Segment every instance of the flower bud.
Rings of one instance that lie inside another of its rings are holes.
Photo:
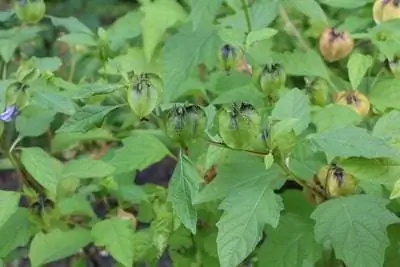
[[[382,22],[394,19],[399,19],[400,17],[400,1],[398,0],[376,0],[373,6],[373,17],[374,21],[378,24]]]
[[[280,89],[284,86],[286,79],[286,74],[281,65],[276,63],[272,64],[265,64],[262,68],[257,70],[254,75],[254,78],[260,87],[262,92],[267,96],[273,96]]]
[[[175,105],[169,113],[167,118],[166,127],[166,132],[169,137],[174,141],[179,143],[183,145],[190,141],[199,137],[203,134],[206,127],[207,122],[206,115],[204,111],[200,106],[192,104],[187,105]]]
[[[16,0],[14,4],[14,9],[16,14],[20,21],[25,23],[34,24],[38,22],[42,19],[45,14],[46,10],[46,8],[45,4],[43,0]]]
[[[352,194],[356,191],[357,185],[355,178],[351,175],[345,172],[343,168],[340,167],[335,164],[330,164],[332,165],[322,167],[317,175],[318,180],[320,184],[325,190],[328,196],[334,197],[343,196],[347,196]]]
[[[14,121],[18,114],[18,111],[16,106],[14,105],[10,106],[7,106],[3,112],[1,113],[0,114],[0,121],[7,122],[9,122]]]
[[[327,28],[322,34],[320,38],[319,44],[319,48],[321,53],[325,60],[329,62],[333,62],[341,59],[349,55],[352,50],[354,46],[354,42],[352,38],[348,32],[344,31],[339,31],[333,28]]]
[[[228,72],[239,64],[240,64],[241,56],[241,51],[237,48],[229,44],[224,44],[220,49],[218,53],[218,55],[220,67],[224,70]]]
[[[336,95],[336,99],[335,103],[341,105],[347,106],[351,108],[356,112],[362,117],[366,117],[369,113],[370,107],[370,103],[367,97],[361,93],[357,91],[342,91]]]

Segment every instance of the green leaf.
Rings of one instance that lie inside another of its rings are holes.
[[[373,59],[372,57],[368,55],[364,55],[360,53],[352,53],[348,61],[347,66],[349,78],[353,89],[357,89],[368,70],[373,64]]]
[[[399,158],[400,153],[395,149],[386,144],[383,140],[368,133],[365,129],[351,126],[351,127],[336,129],[317,134],[313,134],[308,137],[316,146],[319,151],[322,151],[331,156],[346,157],[382,158]]]
[[[61,259],[65,258],[74,254],[78,252],[78,250],[82,248],[91,242],[90,231],[80,228],[76,228],[66,231],[62,231],[58,229],[54,229],[49,232],[45,234],[41,232],[37,233],[33,239],[30,247],[29,254],[29,258],[33,267],[37,267]]]
[[[201,25],[207,25],[212,24],[219,9],[221,5],[224,1],[222,0],[192,0],[192,5],[191,12],[190,16],[193,23],[193,29],[194,31],[198,29]]]
[[[159,141],[155,136],[150,133],[137,131],[133,131],[132,135],[122,140],[123,144],[123,147],[115,151],[115,155],[114,156],[109,163],[115,167],[117,173],[124,173],[136,170],[140,171],[146,168],[152,164],[157,162],[161,160],[166,156],[170,154],[170,151],[166,148],[164,144]]]
[[[6,191],[0,190],[0,227],[17,211],[19,203],[20,197],[20,193],[11,191]]]
[[[62,64],[62,62],[60,58],[58,57],[42,57],[44,58],[33,57],[32,59],[34,66],[34,67],[43,72],[50,71],[48,72],[53,72],[59,69],[59,68]]]
[[[35,227],[30,221],[28,217],[29,215],[28,210],[23,208],[18,208],[0,228],[0,234],[1,238],[0,247],[0,259],[5,257],[16,248],[24,246],[28,243]]]
[[[322,22],[327,25],[328,25],[328,19],[324,11],[318,3],[314,0],[304,0],[300,1],[292,0],[286,0],[287,4],[290,8],[294,8],[308,17],[314,21]]]
[[[92,31],[75,17],[71,17],[61,18],[52,16],[48,16],[55,27],[63,27],[72,33],[84,33],[90,35],[94,35]]]
[[[58,41],[67,43],[68,44],[72,46],[76,45],[80,45],[84,46],[93,47],[97,46],[98,44],[94,36],[86,34],[86,33],[77,32],[75,33],[71,33],[63,35],[59,38],[58,37]]]
[[[143,14],[138,10],[128,11],[126,14],[118,18],[107,30],[107,35],[112,37],[110,41],[110,47],[115,51],[124,45],[125,41],[136,37],[141,34],[141,27],[140,22],[143,18]]]
[[[210,65],[214,65],[216,61],[216,56],[219,46],[220,40],[217,34],[216,28],[204,26],[200,27],[196,32],[192,32],[192,24],[187,24],[181,28],[180,31],[166,41],[163,62],[164,94],[164,102],[167,103],[174,100],[175,91],[179,86],[189,75],[195,66],[200,62],[207,63]]]
[[[386,251],[385,263],[384,267],[397,267],[400,260],[400,252],[399,254],[400,248],[400,241],[399,243],[400,237],[400,225],[398,224],[393,224],[395,225],[390,225],[388,228],[388,234],[390,241],[390,245],[388,249]]]
[[[234,102],[238,102],[245,101],[255,106],[256,107],[262,107],[264,103],[263,99],[264,95],[252,84],[251,84],[241,87],[232,89],[225,92],[221,94],[216,98],[212,101],[212,104],[229,104]]]
[[[143,44],[145,55],[147,60],[150,61],[152,57],[154,51],[157,46],[162,39],[167,29],[182,21],[185,21],[187,17],[187,13],[180,4],[175,1],[163,0],[156,0],[156,1],[143,5],[140,9],[144,16],[143,20],[141,21]]]
[[[290,119],[294,119],[298,121],[292,126],[296,134],[297,135],[301,134],[308,126],[311,120],[310,115],[310,108],[309,99],[307,95],[302,91],[296,88],[289,91],[282,96],[281,96],[271,114],[272,118],[281,121]]]
[[[396,181],[394,185],[390,195],[390,199],[395,199],[400,197],[400,179]]]
[[[192,203],[194,197],[199,190],[200,183],[202,182],[202,179],[195,168],[192,165],[189,159],[181,152],[179,158],[179,160],[177,164],[171,179],[169,186],[168,195],[168,199],[172,204],[173,208],[180,220],[183,224],[187,228],[194,234],[196,233],[197,217],[197,213]]]
[[[131,222],[117,218],[112,218],[101,221],[94,225],[91,231],[92,235],[97,246],[105,246],[106,250],[120,263],[126,267],[131,267],[133,264],[134,254],[133,256],[134,249],[133,245],[134,233],[131,226]]]
[[[242,184],[234,188],[226,197],[218,207],[225,211],[217,224],[218,230],[217,243],[219,260],[222,267],[238,266],[255,248],[262,236],[263,229],[266,224],[270,224],[273,228],[277,227],[279,221],[280,213],[283,209],[282,198],[274,193],[272,183],[280,175],[278,167],[273,167],[265,171],[265,167],[257,176],[252,177],[246,176],[242,177]]]
[[[312,181],[313,177],[318,171],[322,166],[326,164],[326,158],[323,152],[315,152],[311,147],[310,143],[302,141],[296,144],[292,151],[289,158],[289,162],[288,166],[291,171],[298,177],[305,180]]]
[[[331,246],[334,250],[337,257],[342,260],[347,266],[358,267],[368,267],[383,266],[384,261],[385,249],[389,246],[389,241],[386,233],[386,229],[388,225],[400,222],[399,218],[387,210],[385,206],[390,202],[388,200],[366,195],[356,195],[352,196],[330,200],[317,206],[316,210],[312,213],[311,218],[316,221],[315,230],[315,236],[318,243]]]
[[[76,159],[68,161],[64,166],[63,171],[62,169],[61,175],[62,179],[74,178],[81,179],[89,178],[104,177],[111,175],[115,171],[114,167],[101,160],[96,160],[88,158],[81,159]]]
[[[357,125],[362,121],[362,118],[351,108],[347,106],[335,104],[330,104],[315,112],[312,117],[312,121],[316,126],[318,132],[328,131],[343,128],[348,126]]]
[[[82,132],[86,132],[97,125],[97,124],[101,123],[106,115],[120,106],[104,106],[90,105],[86,105],[81,108],[65,121],[63,125],[55,132],[58,133]]]
[[[274,162],[274,158],[272,154],[273,153],[270,153],[264,156],[264,161],[265,167],[267,170],[272,167],[272,166]]]
[[[251,31],[247,36],[246,41],[247,48],[253,45],[254,43],[271,38],[272,37],[278,33],[279,32],[275,29],[271,28],[265,28],[263,29]]]
[[[16,129],[21,136],[34,137],[39,136],[46,132],[49,128],[54,118],[55,114],[51,112],[47,109],[42,108],[36,105],[29,105],[22,110],[21,114],[17,117],[16,122]]]
[[[1,112],[4,111],[6,104],[6,95],[8,87],[15,81],[11,80],[1,80],[0,83],[0,110]]]
[[[34,179],[46,189],[54,196],[56,195],[57,186],[59,181],[59,174],[61,173],[63,166],[61,162],[56,159],[52,157],[42,149],[38,147],[32,147],[28,148],[22,148],[21,161],[24,166],[28,172],[32,175]]]
[[[77,90],[72,96],[72,98],[77,99],[86,99],[92,96],[103,95],[112,93],[119,89],[123,87],[122,85],[118,84],[83,84],[81,85],[80,86],[80,90]]]
[[[322,247],[316,243],[313,232],[314,224],[311,220],[292,213],[287,213],[281,217],[278,227],[275,230],[268,226],[267,231],[268,238],[266,239],[258,252],[258,258],[260,266],[265,266],[284,267],[288,266],[295,267],[312,266],[307,264],[313,264],[322,256]]]
[[[386,114],[385,114],[381,117],[379,119],[374,126],[372,134],[375,136],[380,138],[386,141],[387,143],[392,145],[398,148],[400,148],[400,112],[398,111],[392,111]]]
[[[350,9],[363,7],[364,6],[371,2],[371,0],[361,0],[357,1],[339,0],[319,0],[319,2],[337,8],[346,8]]]
[[[36,105],[42,106],[40,107],[46,108],[52,111],[57,112],[63,113],[67,115],[71,115],[75,113],[75,104],[68,98],[64,96],[59,93],[46,91],[42,91],[36,90],[34,93],[32,102],[33,101]]]
[[[66,198],[61,199],[58,203],[58,207],[61,215],[73,215],[71,214],[87,215],[93,217],[97,216],[96,215],[93,210],[91,205],[86,196],[80,195],[73,195],[73,196]]]
[[[400,80],[396,79],[379,79],[374,86],[370,89],[369,99],[372,105],[377,109],[383,113],[386,109],[393,109],[400,110],[400,90],[398,90],[400,87]]]
[[[289,52],[284,53],[277,56],[277,60],[283,65],[285,71],[289,74],[296,76],[315,76],[323,78],[329,80],[329,75],[326,66],[321,58],[318,53],[312,50],[307,51],[309,52],[297,51],[293,52],[289,53]],[[301,62],[301,64],[298,63]]]

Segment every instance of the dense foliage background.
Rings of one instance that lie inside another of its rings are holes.
[[[400,61],[400,5],[398,0],[153,0],[130,1],[114,0],[20,0],[0,2],[0,185],[0,266],[172,266],[176,267],[297,266],[397,267],[400,263]]]

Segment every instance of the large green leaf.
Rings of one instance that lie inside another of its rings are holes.
[[[17,192],[7,191],[0,190],[0,227],[17,211],[20,198],[20,193]]]
[[[310,135],[309,139],[316,145],[318,150],[326,153],[331,156],[346,157],[384,158],[399,158],[400,154],[396,149],[386,144],[383,140],[368,133],[365,129],[351,126],[349,127],[341,128],[323,132],[321,133]]]
[[[395,109],[400,110],[400,90],[398,90],[400,87],[400,80],[396,79],[381,79],[371,88],[369,98],[370,102],[380,111],[383,112],[387,109]]]
[[[223,0],[192,0],[191,19],[193,22],[193,29],[195,30],[203,24],[211,24],[215,18],[216,15],[218,10],[223,2]]]
[[[310,108],[309,99],[307,95],[302,91],[296,88],[289,91],[282,96],[277,103],[271,114],[272,118],[281,121],[291,119],[296,121],[293,125],[293,129],[297,135],[301,134],[307,127],[311,120],[310,115]]]
[[[351,9],[355,8],[359,8],[366,5],[372,1],[370,0],[360,0],[356,1],[340,0],[319,0],[319,2],[337,8],[347,8]]]
[[[275,194],[273,190],[274,188],[273,184],[280,175],[279,169],[275,166],[265,171],[265,169],[256,176],[251,177],[247,176],[241,176],[242,184],[236,186],[226,197],[218,208],[225,211],[217,224],[218,230],[217,243],[219,260],[222,267],[238,266],[255,248],[262,236],[262,232],[266,223],[276,228],[278,224],[281,210],[283,210],[283,205],[281,197]]]
[[[347,106],[335,104],[330,104],[315,112],[312,117],[312,122],[316,125],[318,133],[320,132],[332,130],[358,124],[363,120],[354,110]]]
[[[53,25],[57,27],[62,27],[68,30],[69,32],[74,33],[84,33],[89,35],[93,35],[93,32],[85,25],[76,18],[74,17],[67,17],[63,18],[51,16],[49,16],[50,19]]]
[[[54,118],[55,113],[50,111],[46,108],[42,108],[41,106],[37,105],[30,105],[25,107],[17,118],[16,121],[16,129],[21,136],[30,136],[34,137],[39,136],[46,132],[49,128]]]
[[[315,236],[318,243],[330,246],[334,249],[336,256],[343,261],[347,266],[358,267],[370,267],[383,266],[385,251],[389,244],[389,242],[386,231],[388,225],[400,222],[399,218],[387,210],[385,206],[390,202],[387,200],[367,195],[356,195],[348,197],[335,199],[320,204],[310,217],[316,221],[315,230]]]
[[[164,94],[164,102],[167,103],[174,100],[175,91],[179,86],[189,75],[197,63],[204,62],[209,64],[207,65],[214,65],[216,61],[216,54],[218,50],[220,41],[215,27],[208,26],[201,26],[194,32],[191,24],[187,24],[182,27],[178,33],[166,40],[163,62]]]
[[[194,196],[198,193],[200,184],[202,180],[195,167],[193,167],[189,159],[182,153],[180,153],[179,159],[176,167],[173,174],[169,185],[168,196],[168,200],[172,202],[173,208],[179,218],[184,225],[194,234],[196,233],[197,217],[197,213],[192,203]]]
[[[398,111],[392,111],[388,113],[383,115],[376,123],[373,129],[372,135],[373,133],[373,135],[383,139],[384,140],[389,144],[390,144],[398,148],[400,148],[400,112]]]
[[[21,161],[28,172],[32,175],[35,180],[45,188],[54,196],[56,195],[57,188],[59,180],[59,174],[61,173],[63,166],[61,162],[56,159],[52,157],[42,149],[38,147],[32,147],[28,148],[22,148]]]
[[[101,160],[96,160],[88,158],[82,159],[75,159],[67,162],[64,167],[60,176],[64,179],[69,178],[76,178],[80,179],[100,177],[105,177],[111,175],[115,171],[114,167]]]
[[[312,266],[321,256],[322,248],[323,247],[316,243],[313,231],[314,227],[314,223],[310,219],[302,217],[296,214],[288,213],[280,217],[281,219],[277,228],[267,227],[267,234],[268,238],[266,239],[258,252],[258,257],[260,266],[287,267],[285,266],[297,267]]]
[[[368,70],[373,64],[373,59],[372,57],[368,55],[364,55],[360,53],[352,53],[349,60],[347,64],[349,79],[353,89],[357,89]]]
[[[301,1],[291,0],[285,0],[286,3],[288,7],[297,9],[298,11],[302,13],[308,17],[312,20],[320,22],[322,22],[327,25],[328,25],[328,19],[324,11],[321,7],[317,2],[316,0],[305,0]]]
[[[115,259],[126,267],[131,267],[133,264],[134,254],[133,256],[134,249],[133,244],[134,234],[133,230],[129,221],[116,218],[112,218],[101,221],[95,224],[91,231],[95,244],[99,246],[105,246],[106,249]]]
[[[115,167],[117,173],[125,173],[136,170],[140,171],[146,168],[152,164],[157,162],[161,160],[166,156],[170,154],[170,152],[160,140],[150,133],[142,132],[138,131],[132,133],[132,135],[122,140],[123,144],[123,147],[115,151],[115,153],[113,157],[109,163]]]
[[[84,229],[80,228],[76,228],[66,231],[62,231],[58,229],[54,229],[49,232],[45,234],[41,232],[37,233],[33,239],[30,246],[29,255],[30,260],[33,267],[43,266],[44,264],[68,257],[78,252],[82,248],[92,241],[91,235],[89,230]]]

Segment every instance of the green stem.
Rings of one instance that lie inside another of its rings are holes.
[[[6,62],[4,62],[2,73],[2,78],[3,80],[7,79],[7,71],[8,63]]]
[[[247,32],[248,30],[247,34],[249,34],[252,30],[252,26],[249,12],[248,5],[247,1],[245,0],[241,0],[242,6],[244,13],[246,21],[247,27]]]

